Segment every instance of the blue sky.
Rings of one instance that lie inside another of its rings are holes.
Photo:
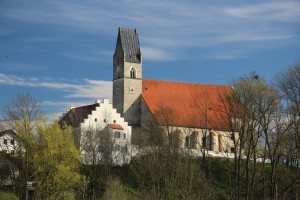
[[[300,58],[300,2],[296,0],[288,1],[250,1],[230,0],[226,1],[162,0],[120,0],[116,1],[106,0],[84,1],[80,0],[60,1],[42,1],[0,0],[0,107],[7,106],[17,93],[29,92],[40,101],[43,109],[47,114],[54,113],[60,113],[70,106],[76,106],[93,103],[95,99],[112,98],[112,57],[115,49],[118,27],[137,29],[139,36],[143,59],[143,78],[209,84],[228,84],[233,80],[254,70],[262,77],[271,81],[276,73],[286,69],[290,65]]]

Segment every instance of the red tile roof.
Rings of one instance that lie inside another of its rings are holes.
[[[221,94],[227,93],[231,90],[230,86],[224,85],[214,85],[194,84],[178,82],[161,81],[155,80],[144,79],[142,83],[143,89],[142,97],[156,120],[162,125],[164,125],[164,121],[169,125],[183,127],[187,127],[208,128],[220,130],[229,130],[219,111],[222,110],[222,105],[219,99]]]
[[[124,130],[122,126],[118,124],[108,124],[108,125],[111,129]]]

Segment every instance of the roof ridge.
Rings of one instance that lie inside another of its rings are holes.
[[[69,110],[80,108],[91,106],[98,104],[101,104],[99,103],[95,103],[93,104],[86,105],[75,107],[74,107],[71,109]]]
[[[198,83],[182,82],[177,81],[161,80],[147,79],[143,79],[144,82],[144,80],[147,81],[154,81],[158,82],[173,83],[185,84],[190,85],[198,85],[213,86],[225,86],[230,87],[230,85],[220,84],[212,84]]]
[[[131,29],[127,28],[119,27],[119,30],[129,30],[136,31],[136,27],[135,29]]]

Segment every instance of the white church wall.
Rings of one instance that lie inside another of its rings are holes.
[[[95,102],[100,104],[92,113],[80,124],[81,132],[80,144],[82,161],[86,164],[91,164],[92,161],[90,153],[86,151],[84,147],[85,143],[94,143],[95,148],[99,148],[101,144],[105,138],[96,136],[93,138],[87,138],[92,135],[87,136],[84,132],[90,130],[98,130],[98,134],[104,134],[103,130],[110,134],[110,141],[106,142],[112,142],[112,146],[106,148],[111,148],[110,159],[111,164],[121,165],[130,161],[130,155],[129,155],[131,143],[131,128],[124,120],[118,112],[113,108],[108,99],[104,99],[103,102]],[[122,132],[122,138],[115,138],[115,130],[108,128],[109,124],[118,124],[124,129],[118,131]],[[98,151],[97,154],[98,161],[101,163],[101,159],[105,157],[102,153]],[[90,139],[98,140],[100,141],[89,141]],[[124,135],[126,135],[126,139],[124,139]],[[124,149],[127,149],[126,153]]]
[[[166,132],[179,132],[180,142],[179,147],[182,148],[203,149],[216,152],[225,152],[232,153],[234,149],[234,143],[232,139],[232,133],[227,131],[215,130],[208,129],[194,128],[181,127],[173,126],[169,126],[168,129],[164,127]],[[205,144],[202,138],[206,137]],[[195,136],[195,131],[197,134],[197,136]],[[237,133],[235,133],[236,135],[237,137]]]

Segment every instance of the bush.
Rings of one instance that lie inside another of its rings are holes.
[[[100,199],[107,200],[125,200],[129,199],[129,197],[126,191],[124,186],[119,179],[115,178],[108,180],[107,185],[105,189],[105,192],[102,198]]]
[[[70,192],[64,192],[60,195],[59,200],[75,200],[74,194]]]
[[[0,199],[11,200],[19,200],[19,199],[16,195],[12,193],[2,192],[0,190]]]

